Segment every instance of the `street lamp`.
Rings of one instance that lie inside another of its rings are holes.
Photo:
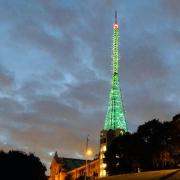
[[[92,155],[92,151],[88,148],[89,137],[88,139],[89,135],[88,134],[86,141],[86,145],[85,154],[86,161],[85,168],[85,180],[87,179],[87,157]]]

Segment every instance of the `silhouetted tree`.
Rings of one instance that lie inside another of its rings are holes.
[[[109,175],[120,174],[118,173],[136,172],[140,165],[141,158],[143,157],[144,150],[139,147],[142,147],[142,141],[138,138],[137,134],[131,134],[127,133],[127,134],[118,137],[113,140],[111,145],[109,147],[105,155],[106,157],[105,162],[106,160],[107,166],[107,170]]]
[[[142,162],[141,161],[142,167],[145,171],[146,170],[154,169],[154,163],[157,162],[157,159],[159,159],[159,156],[162,138],[162,132],[163,126],[161,122],[158,121],[160,120],[154,119],[138,127],[137,134],[139,138],[143,141],[143,147],[145,151],[145,153]],[[152,159],[155,157],[156,161]]]
[[[158,119],[154,119],[138,127],[137,133],[131,134],[127,134],[118,137],[113,140],[111,144],[108,148],[105,154],[105,160],[107,164],[107,170],[110,176],[111,175],[136,171],[140,168],[144,170],[163,169],[172,168],[179,164],[180,150],[180,114],[174,116],[172,122],[167,122],[161,123]]]
[[[18,151],[9,151],[8,153],[1,151],[0,152],[0,167],[1,177],[5,177],[6,180],[10,180],[15,179],[22,180],[26,179],[27,180],[47,180],[47,178],[45,174],[46,168],[41,162],[40,159],[33,154],[32,153],[28,154]]]
[[[175,162],[176,164],[180,164],[180,114],[178,114],[174,116],[172,120],[171,127],[171,137],[170,141],[171,139],[172,148],[171,148],[173,156],[174,156]]]

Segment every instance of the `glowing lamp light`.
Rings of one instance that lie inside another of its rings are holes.
[[[87,157],[88,156],[92,155],[92,150],[88,149],[86,152]]]
[[[106,168],[107,166],[107,164],[103,163],[103,168]]]
[[[101,165],[101,169],[103,169],[107,167],[107,164],[103,163]]]
[[[118,24],[116,23],[114,23],[114,29],[118,28]]]
[[[54,154],[53,150],[52,152],[48,152],[49,156],[53,156]]]

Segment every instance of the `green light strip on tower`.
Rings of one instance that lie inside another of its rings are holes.
[[[126,123],[124,107],[123,105],[121,91],[119,87],[118,72],[118,58],[119,60],[118,53],[118,28],[117,19],[115,19],[114,27],[113,40],[113,70],[112,85],[109,96],[109,102],[108,109],[105,120],[104,129],[105,130],[113,129],[111,130],[119,129],[123,129],[126,133],[127,131],[127,127]]]

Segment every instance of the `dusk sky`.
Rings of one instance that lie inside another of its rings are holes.
[[[109,91],[111,87],[112,63],[112,40],[114,16],[114,10],[118,11],[118,17],[120,40],[119,52],[121,57],[119,70],[123,100],[126,112],[126,117],[129,131],[134,132],[141,123],[157,118],[163,121],[171,120],[174,115],[180,112],[180,13],[180,0],[61,0],[0,0],[0,149],[5,150],[16,149],[28,152],[33,152],[45,162],[48,168],[53,152],[57,151],[60,156],[67,157],[82,158],[84,153],[86,138],[89,133],[90,140],[89,145],[94,153],[98,153],[99,145],[99,134],[103,127],[108,104]]]

